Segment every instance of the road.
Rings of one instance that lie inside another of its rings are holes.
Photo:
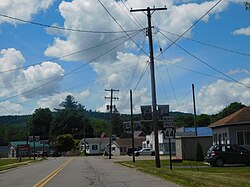
[[[21,167],[10,171],[0,173],[0,186],[13,187],[39,187],[43,186],[50,187],[150,187],[154,186],[161,187],[177,187],[177,185],[166,181],[162,179],[145,174],[130,168],[125,167],[114,163],[114,160],[101,157],[101,156],[87,157],[67,157],[51,158],[45,161],[40,162]]]

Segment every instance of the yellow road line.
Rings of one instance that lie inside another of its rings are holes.
[[[34,185],[32,186],[35,187],[42,187],[44,186],[53,178],[68,165],[74,158],[70,158],[70,159],[65,162],[65,163],[55,170],[48,175],[44,178]]]

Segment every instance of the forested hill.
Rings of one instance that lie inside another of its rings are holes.
[[[26,124],[28,120],[31,115],[21,115],[17,116],[19,115],[12,116],[8,115],[10,116],[0,116],[0,125],[15,125],[13,124],[18,125],[26,125]]]

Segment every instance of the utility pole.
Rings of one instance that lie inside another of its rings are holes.
[[[140,11],[147,12],[148,24],[148,36],[149,40],[150,58],[150,62],[151,80],[151,85],[152,99],[153,117],[153,121],[155,144],[155,157],[156,167],[159,168],[161,167],[160,162],[159,149],[158,130],[158,114],[157,110],[156,93],[155,78],[154,65],[154,61],[153,42],[152,35],[151,16],[151,10],[154,14],[154,11],[159,10],[165,10],[168,8],[153,8],[147,7],[147,9],[139,9],[135,10],[131,9],[130,12],[136,12]]]
[[[109,145],[109,159],[111,159],[111,151],[112,135],[112,116],[113,102],[112,104],[114,98],[116,100],[120,99],[117,97],[113,97],[113,92],[116,92],[114,91],[118,92],[119,90],[112,89],[110,90],[105,89],[105,91],[109,91],[111,92],[111,96],[109,97],[105,97],[105,99],[110,99],[110,104],[109,108],[110,112],[110,130]]]
[[[130,90],[130,97],[131,111],[131,123],[132,137],[132,151],[133,149],[132,153],[133,159],[133,163],[135,163],[135,159],[134,148],[134,128],[133,113],[133,109],[132,94],[132,90]]]
[[[195,133],[197,137],[198,132],[197,134],[197,129],[196,116],[196,110],[195,97],[194,88],[194,84],[192,84],[192,90],[193,96],[193,100],[194,114],[194,121]]]

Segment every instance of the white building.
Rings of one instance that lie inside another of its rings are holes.
[[[159,153],[160,155],[169,154],[169,139],[164,139],[163,131],[161,130],[159,131],[158,132],[159,149]],[[146,135],[146,141],[143,142],[142,147],[145,148],[150,148],[154,150],[155,150],[155,145],[154,130],[150,135]],[[171,139],[171,153],[174,154],[175,154],[175,139]]]

